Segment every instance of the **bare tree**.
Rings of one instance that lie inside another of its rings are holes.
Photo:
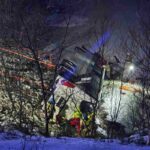
[[[130,40],[128,46],[128,47],[134,55],[136,60],[136,64],[137,72],[138,72],[137,77],[136,77],[139,84],[142,87],[140,93],[134,98],[136,99],[135,110],[138,108],[138,111],[136,111],[136,116],[134,121],[137,123],[132,125],[142,130],[145,128],[149,128],[150,117],[150,113],[148,107],[149,107],[150,89],[150,82],[149,84],[150,78],[150,58],[149,60],[150,54],[150,26],[149,28],[150,20],[150,15],[149,9],[150,11],[150,5],[149,1],[139,1],[141,0],[137,1],[137,24],[136,28],[130,28],[129,33]]]
[[[92,45],[91,51],[96,52],[99,57],[97,57],[96,61],[95,70],[97,67],[101,68],[101,76],[99,82],[94,84],[99,84],[98,86],[98,90],[96,94],[96,99],[93,106],[93,120],[92,131],[91,133],[94,137],[96,131],[95,122],[95,118],[102,105],[103,97],[100,93],[102,92],[103,86],[103,76],[105,76],[104,73],[105,71],[104,66],[107,65],[105,59],[107,52],[108,46],[109,44],[111,31],[113,23],[111,19],[112,19],[112,14],[111,16],[109,8],[107,5],[107,1],[106,4],[103,0],[101,1],[94,0],[96,8],[97,9],[95,9],[93,27],[93,36],[94,36],[96,40],[96,44],[95,42],[93,47]],[[103,2],[103,6],[102,4]]]
[[[45,24],[45,19],[41,12],[39,10],[38,6],[35,6],[32,11],[33,12],[26,12],[25,6],[23,6],[25,1],[21,1],[15,4],[15,8],[14,6],[13,8],[14,4],[12,1],[6,1],[10,3],[8,4],[1,1],[1,12],[3,17],[1,17],[1,27],[3,31],[1,34],[2,39],[5,44],[5,48],[7,47],[12,49],[8,52],[14,54],[23,52],[25,48],[28,51],[27,54],[30,58],[31,63],[28,65],[27,61],[21,58],[20,59],[20,66],[23,65],[29,66],[31,70],[28,71],[24,74],[20,69],[19,71],[19,66],[15,66],[15,68],[21,76],[22,75],[27,77],[25,78],[31,78],[30,74],[34,75],[32,80],[21,79],[24,81],[30,83],[30,90],[34,90],[31,88],[33,85],[32,81],[38,82],[39,94],[41,93],[41,95],[40,99],[36,102],[38,107],[38,103],[44,102],[45,126],[45,135],[49,134],[48,128],[49,123],[47,107],[47,101],[50,94],[52,94],[54,90],[50,93],[50,88],[53,89],[53,85],[54,85],[57,75],[57,67],[59,63],[60,58],[61,58],[64,45],[67,35],[71,16],[68,17],[70,18],[63,18],[66,22],[66,26],[65,33],[59,48],[60,50],[60,54],[58,62],[56,65],[55,70],[53,70],[54,74],[54,78],[47,78],[49,73],[47,70],[46,74],[44,70],[43,64],[47,66],[49,66],[48,65],[42,62],[41,64],[40,55],[40,50],[42,46],[46,43],[47,38],[52,39],[52,28]],[[23,111],[21,98],[22,99],[25,97],[22,95],[20,95],[20,116],[23,116],[21,112]],[[24,86],[21,81],[17,81],[19,82],[22,89],[23,90]],[[48,85],[46,89],[45,84],[47,81]],[[17,52],[13,53],[14,48]],[[22,54],[17,54],[18,56],[22,56]],[[53,80],[51,85],[50,80]],[[9,42],[12,41],[13,45]],[[20,117],[20,123],[22,118]],[[34,107],[32,110],[34,111]],[[37,108],[35,109],[39,109],[41,108]],[[27,69],[29,69],[28,66]],[[17,76],[17,71],[16,74]]]

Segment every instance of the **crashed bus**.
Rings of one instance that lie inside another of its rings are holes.
[[[69,60],[64,58],[59,66],[58,71],[58,75],[54,87],[54,92],[49,99],[48,102],[54,106],[53,118],[57,123],[60,118],[57,116],[63,112],[65,120],[74,120],[77,124],[72,123],[77,130],[77,133],[80,134],[79,130],[81,130],[81,124],[85,124],[83,123],[87,121],[92,123],[92,116],[95,103],[100,103],[104,108],[106,112],[107,116],[106,120],[112,120],[112,116],[117,112],[120,116],[115,120],[122,124],[126,125],[125,118],[127,116],[127,112],[129,105],[134,98],[134,95],[140,93],[142,88],[138,85],[119,80],[118,76],[120,76],[120,72],[122,71],[122,67],[111,70],[112,68],[108,70],[102,79],[103,71],[103,66],[109,64],[100,56],[98,61],[97,57],[98,55],[93,54],[86,50],[80,48],[76,48],[75,54],[73,58]],[[105,130],[104,132],[102,128],[103,121],[100,116],[102,109],[98,107],[96,118],[94,122],[97,124],[97,131],[103,132],[104,135],[106,135]],[[98,97],[100,92],[102,92],[102,98],[101,96],[102,101],[99,101]],[[104,81],[102,86],[102,80]],[[78,116],[75,115],[78,114]],[[82,119],[82,123],[81,122]]]

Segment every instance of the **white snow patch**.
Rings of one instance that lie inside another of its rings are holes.
[[[25,136],[25,137],[18,135],[18,138],[14,139],[13,138],[8,140],[9,139],[1,138],[7,133],[0,133],[0,150],[11,150],[9,149],[18,150],[22,150],[20,149],[28,150],[32,149],[33,150],[150,150],[150,147],[146,146],[141,147],[133,144],[127,145],[121,145],[118,140],[99,140],[80,138],[69,138],[65,137],[59,138],[47,138],[40,136]]]

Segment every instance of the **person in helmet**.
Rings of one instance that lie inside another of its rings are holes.
[[[93,117],[92,113],[93,115],[92,110],[91,103],[86,101],[82,101],[80,104],[79,108],[74,112],[72,118],[70,120],[70,125],[75,127],[78,134],[79,135],[81,135],[81,130],[83,126],[86,127],[89,125],[92,120],[92,115]]]

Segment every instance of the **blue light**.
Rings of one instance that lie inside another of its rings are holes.
[[[98,52],[96,51],[107,41],[110,36],[110,32],[108,31],[104,33],[96,42],[97,43],[94,43],[92,47],[91,46],[90,50],[92,53]]]

